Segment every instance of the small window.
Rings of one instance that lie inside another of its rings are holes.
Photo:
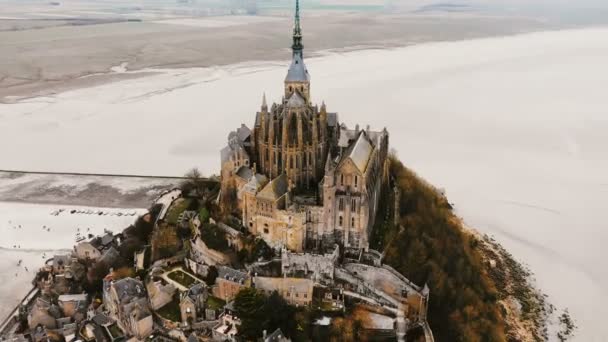
[[[305,298],[307,298],[307,293],[304,293],[303,296]]]
[[[354,187],[357,188],[358,186],[358,176],[355,176],[354,179]]]
[[[351,211],[356,211],[356,199],[353,198],[351,202]]]
[[[296,298],[299,298],[299,293],[296,292],[295,295]]]
[[[343,198],[340,198],[339,201],[339,210],[342,211],[344,210],[344,202]]]
[[[343,223],[343,217],[341,216],[339,216],[339,227],[342,227]]]
[[[344,176],[345,175],[341,174],[340,181],[340,185],[344,185]]]
[[[351,228],[354,228],[355,226],[355,219],[353,216],[351,219]]]

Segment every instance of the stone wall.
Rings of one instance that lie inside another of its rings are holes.
[[[339,256],[339,249],[338,245],[335,245],[333,252],[325,254],[294,253],[284,249],[281,254],[282,274],[284,276],[302,276],[309,277],[316,281],[321,281],[321,279],[334,279],[334,268]]]
[[[197,263],[201,263],[212,266],[217,265],[226,265],[230,263],[230,260],[227,254],[214,250],[207,247],[200,237],[197,237],[191,244],[190,258]]]

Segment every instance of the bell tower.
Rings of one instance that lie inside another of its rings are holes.
[[[292,43],[292,61],[290,66],[284,83],[285,89],[285,99],[288,99],[296,92],[305,99],[306,103],[310,104],[310,77],[304,62],[303,55],[302,32],[301,33],[299,6],[299,0],[296,0],[296,7]]]

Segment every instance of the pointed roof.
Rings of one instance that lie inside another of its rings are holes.
[[[303,58],[301,54],[295,54],[292,59],[292,61],[285,79],[285,82],[309,82],[310,78],[306,67],[304,63]]]
[[[302,96],[300,95],[298,91],[294,91],[287,102],[287,106],[292,107],[298,107],[303,106],[307,103],[306,102]]]
[[[300,24],[299,5],[299,0],[296,0],[296,6],[294,24],[292,49],[293,55],[291,64],[289,68],[288,73],[285,79],[285,82],[308,82],[310,78],[307,70],[303,60],[303,53],[302,36]]]
[[[365,172],[370,158],[373,151],[373,146],[369,140],[365,131],[361,131],[357,139],[351,146],[347,154],[347,158],[350,158],[361,173]]]

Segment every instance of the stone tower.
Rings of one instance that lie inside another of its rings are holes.
[[[253,136],[254,157],[259,172],[272,179],[283,173],[287,174],[290,182],[296,189],[309,190],[317,189],[317,184],[322,178],[324,165],[330,145],[327,111],[324,104],[319,111],[319,107],[311,105],[310,90],[310,77],[305,65],[303,56],[302,33],[300,22],[299,5],[299,0],[296,0],[296,7],[292,43],[292,60],[284,82],[284,97],[280,104],[274,104],[269,108],[264,95],[260,111],[257,113]]]
[[[292,60],[284,83],[285,93],[285,98],[290,98],[294,92],[298,91],[306,101],[306,103],[310,103],[310,78],[306,67],[304,63],[303,55],[302,34],[300,23],[299,6],[299,0],[296,0],[296,8],[293,33],[292,52]]]

